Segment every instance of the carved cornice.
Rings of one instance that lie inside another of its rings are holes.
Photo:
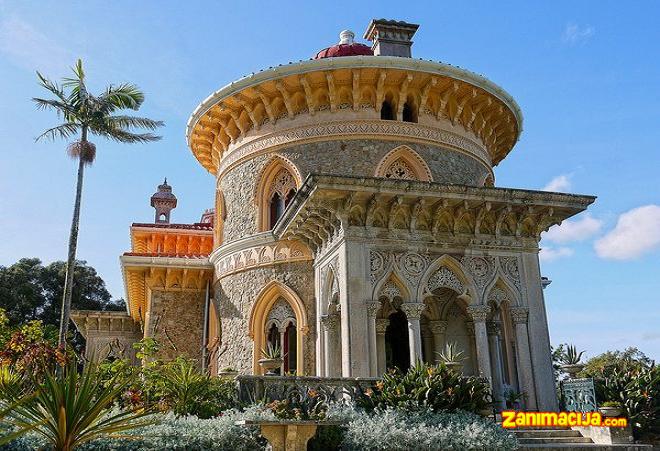
[[[415,141],[448,148],[468,155],[476,159],[490,170],[492,165],[491,158],[486,149],[475,141],[450,131],[408,122],[373,120],[348,120],[320,122],[292,128],[284,128],[265,135],[260,135],[230,147],[224,155],[217,169],[217,175],[220,177],[228,170],[246,159],[262,154],[272,152],[282,147],[306,142],[323,141],[330,139],[358,139],[362,138],[377,139],[402,139],[408,141]],[[342,158],[339,153],[337,157]]]
[[[407,58],[359,56],[306,61],[261,72],[233,83],[218,91],[203,102],[191,116],[187,128],[188,143],[196,157],[205,168],[215,174],[224,155],[230,147],[247,136],[257,133],[266,124],[273,124],[286,117],[285,122],[299,115],[313,115],[324,110],[334,113],[349,110],[366,118],[379,113],[384,97],[390,95],[399,121],[404,103],[409,97],[419,99],[417,114],[432,121],[449,121],[478,137],[488,149],[492,162],[496,164],[505,157],[517,140],[522,127],[522,116],[516,102],[500,88],[484,78],[470,72],[444,64]]]
[[[491,245],[501,241],[504,247],[513,247],[516,241],[524,244],[525,240],[538,242],[541,233],[550,227],[583,210],[593,201],[595,197],[487,187],[475,187],[424,182],[358,177],[347,177],[311,174],[306,180],[274,230],[277,237],[301,239],[316,253],[342,233],[355,233],[359,236],[383,237],[382,231],[386,230],[394,237],[415,236],[422,240],[431,241],[441,240],[478,245]]]

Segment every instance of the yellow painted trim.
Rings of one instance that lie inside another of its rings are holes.
[[[296,317],[297,331],[297,374],[301,376],[304,372],[304,343],[303,339],[309,331],[304,304],[297,294],[289,287],[277,281],[272,280],[260,292],[252,306],[249,319],[248,328],[248,334],[253,340],[253,373],[257,375],[263,373],[259,363],[261,349],[266,346],[265,324],[267,316],[275,302],[281,297],[287,301],[293,310]]]

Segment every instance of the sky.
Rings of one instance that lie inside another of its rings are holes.
[[[660,361],[660,143],[660,26],[660,2],[640,1],[630,8],[614,1],[391,2],[180,1],[0,1],[0,265],[8,265],[24,257],[40,257],[45,263],[65,259],[73,204],[76,164],[66,156],[64,142],[35,142],[34,138],[58,121],[54,113],[37,111],[30,98],[44,94],[36,84],[36,69],[56,80],[66,75],[78,57],[84,60],[90,88],[97,92],[110,83],[133,82],[145,92],[146,101],[138,114],[165,121],[161,142],[143,145],[123,145],[97,140],[97,160],[86,173],[78,256],[97,269],[114,297],[125,297],[118,256],[129,248],[130,223],[154,221],[149,198],[165,176],[179,199],[172,222],[196,222],[204,209],[213,206],[214,178],[199,165],[185,144],[185,126],[190,113],[206,96],[235,79],[271,66],[306,59],[335,42],[341,29],[352,29],[360,38],[371,18],[399,19],[422,25],[414,38],[413,56],[453,64],[485,76],[508,91],[522,107],[524,122],[522,137],[508,157],[496,168],[496,186],[569,192],[599,196],[588,211],[545,233],[541,243],[542,273],[553,281],[545,292],[552,344],[571,342],[591,356],[609,350],[635,346]]]

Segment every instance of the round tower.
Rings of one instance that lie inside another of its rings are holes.
[[[163,184],[159,185],[157,192],[151,196],[151,206],[155,208],[155,223],[163,223],[165,224],[170,223],[170,216],[171,212],[177,205],[177,198],[172,192],[172,187],[167,183],[167,179],[165,177]]]
[[[197,107],[187,125],[187,141],[196,159],[216,177],[215,242],[209,261],[214,267],[214,297],[221,326],[217,367],[231,366],[243,373],[263,374],[261,350],[271,344],[283,349],[280,373],[312,374],[328,377],[376,377],[392,366],[403,370],[421,360],[432,363],[446,342],[456,342],[466,357],[463,372],[492,379],[493,393],[502,393],[504,380],[529,394],[529,409],[555,409],[549,342],[538,265],[540,232],[585,208],[594,198],[495,188],[493,168],[511,152],[523,128],[520,107],[504,90],[482,76],[446,64],[412,58],[412,40],[418,25],[381,19],[371,21],[364,36],[372,45],[357,43],[351,31],[342,31],[339,42],[318,52],[313,59],[272,68],[247,76],[214,92]],[[506,355],[521,363],[519,368],[503,363],[488,341],[502,322]],[[514,335],[522,341],[513,347],[514,326],[521,325]],[[526,320],[534,334],[527,335]]]

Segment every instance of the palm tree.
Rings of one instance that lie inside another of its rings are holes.
[[[136,86],[127,83],[108,86],[102,94],[95,96],[88,92],[85,82],[85,73],[80,58],[73,69],[74,77],[63,79],[61,85],[51,81],[38,72],[39,84],[49,92],[54,95],[54,99],[32,98],[39,109],[54,110],[65,122],[43,132],[36,140],[62,138],[66,140],[79,135],[79,140],[71,142],[68,146],[68,152],[71,157],[78,160],[77,183],[73,216],[70,233],[64,291],[62,303],[58,345],[62,350],[65,346],[69,323],[80,213],[84,168],[93,162],[96,152],[96,146],[87,139],[90,134],[123,143],[144,143],[158,140],[162,137],[149,133],[135,133],[135,129],[143,129],[151,131],[165,124],[147,118],[112,114],[125,109],[138,110],[144,101],[144,95]]]

